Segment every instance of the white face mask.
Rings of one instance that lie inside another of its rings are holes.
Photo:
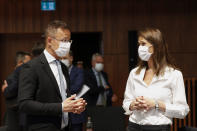
[[[138,54],[141,60],[144,61],[148,61],[152,54],[153,53],[151,53],[147,50],[149,50],[149,47],[145,46],[141,46],[141,44],[138,49]]]
[[[64,59],[60,61],[68,67],[70,67],[71,64],[70,63],[68,59]]]
[[[65,56],[69,53],[70,49],[71,43],[69,42],[60,42],[59,47],[59,48],[55,50],[55,53],[58,55],[56,56],[63,57]]]
[[[95,66],[95,70],[98,72],[102,71],[104,67],[105,66],[101,63],[96,63]]]

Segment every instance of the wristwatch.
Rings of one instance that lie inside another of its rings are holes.
[[[159,109],[159,105],[157,101],[155,101],[155,109],[158,110]]]

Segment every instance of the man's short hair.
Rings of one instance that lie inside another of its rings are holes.
[[[66,29],[70,30],[70,29],[67,24],[67,23],[64,22],[64,21],[54,20],[56,21],[51,21],[53,22],[49,23],[45,31],[45,37],[51,36],[55,36],[54,35],[57,31],[58,28]]]
[[[93,61],[97,58],[95,57],[99,57],[98,56],[103,58],[103,56],[99,53],[94,53],[92,56],[92,61]]]
[[[31,56],[31,54],[27,52],[22,51],[18,51],[17,53],[16,51],[15,64],[16,64],[21,61],[23,62],[25,60],[25,56],[28,56],[26,55]]]

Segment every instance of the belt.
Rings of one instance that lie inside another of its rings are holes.
[[[137,129],[169,129],[170,127],[170,125],[141,125],[131,122],[130,121],[128,125]]]

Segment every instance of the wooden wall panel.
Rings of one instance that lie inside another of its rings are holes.
[[[124,87],[129,73],[128,68],[128,31],[137,30],[146,27],[152,26],[160,28],[164,33],[167,39],[169,45],[169,49],[172,53],[180,67],[182,68],[184,76],[188,76],[197,77],[197,68],[192,68],[197,66],[196,58],[197,52],[197,25],[196,27],[197,19],[197,0],[156,0],[91,0],[56,0],[57,10],[53,11],[44,12],[40,10],[40,0],[0,0],[0,34],[11,33],[42,33],[49,22],[56,19],[64,20],[70,25],[73,32],[102,32],[104,54],[105,58],[105,69],[108,73],[111,84],[115,92],[120,93],[121,99],[114,105],[121,105],[123,97]],[[5,46],[6,42],[1,41],[1,50],[5,48],[5,51],[0,53],[2,59],[6,55],[14,55],[7,50],[11,48],[13,52],[16,52],[18,45],[10,44],[12,47]],[[0,70],[1,74],[0,82],[10,72],[7,70],[2,70],[5,65],[3,63]],[[21,43],[25,46],[20,46],[20,49],[25,49],[26,45],[26,40],[21,39]],[[6,66],[11,67],[12,63],[8,62]],[[9,39],[8,41],[13,41]]]
[[[173,53],[172,55],[175,59],[175,61],[182,71],[185,78],[186,77],[191,77],[196,76],[197,72],[197,70],[194,68],[197,67],[197,61],[196,63],[197,53],[188,53],[182,52],[180,53]]]

